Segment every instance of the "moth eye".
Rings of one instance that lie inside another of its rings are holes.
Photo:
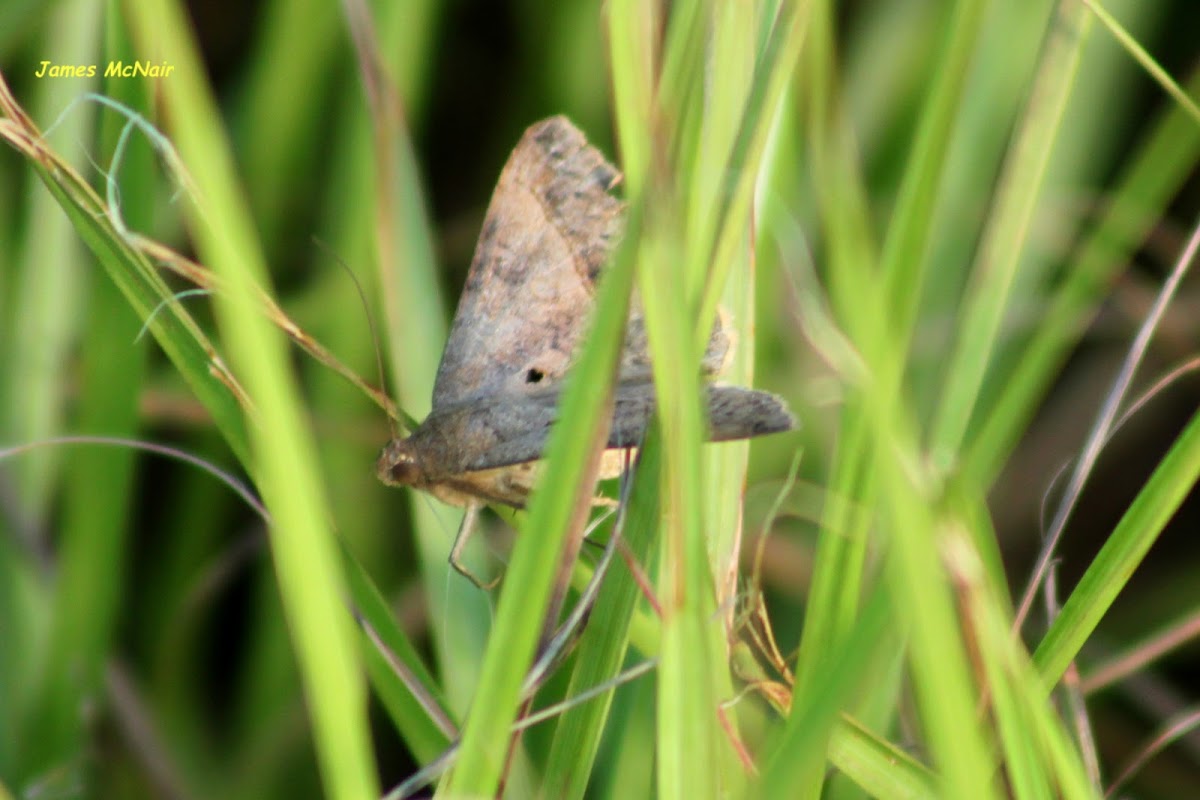
[[[534,368],[528,370],[526,377],[526,382],[530,384],[535,384],[541,382],[545,375],[542,371]]]
[[[404,460],[393,464],[390,469],[390,477],[395,484],[407,486],[416,484],[420,476],[420,472],[415,464],[410,461]]]
[[[412,454],[405,449],[406,441],[397,440],[388,444],[381,453],[377,461],[376,468],[378,477],[386,484],[398,486],[420,486],[423,482],[424,476],[423,471],[416,462]]]

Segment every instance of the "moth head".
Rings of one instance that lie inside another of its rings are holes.
[[[377,476],[382,483],[395,486],[411,486],[422,489],[427,483],[427,477],[415,450],[408,439],[394,439],[387,444],[380,453],[376,466]]]

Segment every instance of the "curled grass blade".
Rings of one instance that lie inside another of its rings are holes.
[[[70,218],[75,229],[103,266],[140,319],[147,319],[161,303],[171,312],[155,314],[149,330],[209,412],[234,451],[246,464],[248,449],[242,414],[244,394],[207,337],[186,311],[146,257],[129,242],[115,223],[111,210],[79,174],[45,143],[35,125],[21,108],[0,75],[0,108],[6,117],[0,121],[0,137],[22,154]]]

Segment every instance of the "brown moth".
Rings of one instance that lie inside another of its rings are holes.
[[[377,475],[385,484],[420,488],[449,503],[473,508],[484,502],[523,507],[536,479],[536,468],[554,421],[562,382],[587,329],[598,277],[623,231],[623,203],[609,192],[622,177],[565,117],[555,116],[528,128],[504,167],[491,200],[436,378],[431,413],[407,438],[394,439],[385,446],[377,462]],[[620,450],[639,446],[655,409],[654,394],[642,311],[633,303],[617,375],[612,423],[603,475],[611,478],[621,471]],[[708,385],[710,440],[741,439],[788,430],[796,423],[781,399],[771,394],[739,387]],[[701,370],[711,379],[723,369],[730,346],[726,325],[718,319],[708,343]]]

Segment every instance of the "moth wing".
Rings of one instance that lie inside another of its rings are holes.
[[[472,439],[482,445],[463,455],[457,469],[466,472],[493,469],[542,459],[549,432],[557,417],[558,390],[552,390],[526,395],[500,396],[470,411],[470,419],[463,422],[478,434]]]
[[[618,382],[633,384],[652,381],[652,371],[644,315],[639,303],[635,302],[631,309],[618,371]],[[722,372],[728,360],[732,345],[729,324],[723,311],[715,321],[701,363],[701,373],[710,378]]]
[[[715,442],[751,438],[790,430],[795,427],[795,420],[782,399],[770,393],[734,386],[708,385],[706,389],[706,408],[709,427],[707,440]],[[653,385],[648,383],[618,384],[608,448],[623,448],[639,446],[644,438],[647,427],[655,411],[655,398]]]
[[[771,393],[735,386],[709,386],[708,399],[709,440],[714,442],[744,439],[792,430],[797,422],[782,399]]]
[[[467,472],[493,469],[543,459],[550,431],[558,416],[559,390],[548,390],[524,395],[498,397],[487,403],[454,412],[456,437],[477,443],[470,453],[463,453],[454,465],[455,471]],[[645,382],[618,385],[607,448],[637,447],[645,436],[646,427],[654,411],[654,396],[652,384]]]
[[[561,380],[578,345],[593,306],[595,283],[623,229],[623,203],[608,192],[621,176],[567,119],[559,115],[536,124],[526,131],[504,167],[489,206],[435,382],[433,404],[435,408],[481,398],[548,388]]]
[[[557,418],[558,391],[546,391],[530,395],[499,399],[471,412],[469,421],[463,420],[473,430],[486,434],[473,437],[473,441],[488,443],[467,455],[457,467],[463,471],[485,470],[538,460],[543,457],[550,430]],[[770,393],[733,386],[707,386],[707,408],[710,442],[743,439],[790,430],[795,427],[795,421],[782,399]],[[652,383],[638,381],[618,383],[614,399],[613,415],[606,447],[610,450],[640,446],[655,410],[655,397]]]

